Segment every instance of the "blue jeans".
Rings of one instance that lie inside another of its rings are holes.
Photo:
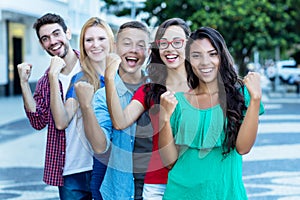
[[[133,194],[135,194],[134,199],[137,200],[143,200],[142,194],[143,194],[144,179],[142,178],[141,180],[140,177],[138,178],[135,177],[134,180],[135,189],[135,193]]]
[[[64,186],[60,186],[58,187],[59,191],[59,195],[61,200],[90,200],[92,199],[92,195],[90,189],[91,171],[86,171],[88,172],[83,172],[64,176]]]
[[[94,200],[103,200],[100,191],[100,187],[103,181],[107,167],[107,163],[106,158],[97,158],[93,157],[93,168],[91,180],[91,184],[90,182],[91,188],[92,196]]]

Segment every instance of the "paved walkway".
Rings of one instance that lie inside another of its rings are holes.
[[[21,96],[14,96],[10,97],[0,97],[0,125],[2,125],[10,122],[15,121],[22,119],[26,117],[25,114],[23,107],[23,101]]]
[[[0,97],[0,153],[1,157],[0,162],[0,199],[21,200],[58,200],[58,194],[57,187],[47,185],[42,181],[44,164],[46,137],[45,129],[38,131],[33,129],[30,125],[25,113],[23,106],[23,101],[21,96],[15,96],[11,97]],[[19,174],[15,174],[17,170]]]
[[[44,161],[45,147],[46,137],[45,130],[37,131],[31,128],[26,117],[23,107],[22,96],[15,96],[13,97],[0,97],[0,153],[1,157],[0,162],[0,199],[27,200],[42,200],[40,199],[54,200],[58,200],[58,194],[57,187],[48,186],[42,182],[42,173]],[[291,136],[298,136],[300,127],[299,125],[300,113],[295,115],[281,114],[275,115],[261,116],[262,123],[259,130],[261,139],[262,145],[258,142],[249,154],[244,157],[245,173],[244,178],[245,184],[249,193],[249,200],[269,200],[273,199],[282,200],[300,200],[300,174],[299,170],[292,170],[276,169],[286,160],[292,161],[285,168],[292,167],[300,169],[297,161],[300,159],[299,152],[294,150],[300,148],[299,142],[285,144],[282,138],[278,139],[279,143],[269,142],[276,137],[282,135],[283,132],[287,132]],[[269,95],[264,95],[263,99],[268,109],[279,109],[282,103],[300,103],[300,97],[295,94],[287,94],[269,93]],[[254,173],[253,169],[258,167],[261,166],[260,173]],[[286,123],[286,121],[291,121],[293,118],[292,122]]]

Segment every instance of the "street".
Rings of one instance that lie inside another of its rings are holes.
[[[250,200],[300,200],[300,117],[300,111],[299,96],[297,99],[298,103],[295,102],[293,98],[289,98],[280,100],[271,96],[264,101],[266,112],[260,118],[259,133],[254,147],[249,154],[244,156],[244,165],[243,177],[248,194]]]
[[[300,200],[300,96],[294,95],[264,95],[263,101],[265,108],[265,114],[260,117],[260,122],[258,135],[255,144],[250,153],[243,157],[243,177],[249,200]],[[0,153],[1,157],[0,162],[0,199],[19,200],[58,200],[58,194],[57,187],[48,186],[42,182],[46,136],[46,129],[40,131],[36,131],[30,127],[29,123],[25,116],[21,97],[10,98],[10,102],[3,96],[0,100]]]
[[[0,97],[0,153],[1,157],[0,162],[0,199],[7,200],[59,200],[57,187],[49,186],[42,181],[43,175],[43,170],[45,151],[46,133],[46,129],[39,131],[34,130],[30,125],[28,119],[26,118],[21,97]]]

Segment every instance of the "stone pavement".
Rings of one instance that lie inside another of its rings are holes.
[[[257,138],[254,146],[248,154],[243,156],[243,178],[248,194],[249,200],[300,200],[300,156],[299,152],[300,148],[300,95],[293,93],[270,93],[264,96],[263,100],[266,111],[264,115],[260,116],[260,123]]]
[[[31,127],[25,115],[22,98],[21,96],[16,96],[12,97],[0,97],[0,199],[21,200],[58,200],[58,192],[56,187],[49,186],[42,182],[46,137],[45,130],[37,131]],[[245,184],[249,193],[249,200],[271,200],[275,199],[285,200],[287,199],[300,200],[300,190],[299,151],[291,151],[291,148],[300,150],[299,142],[292,144],[283,144],[282,133],[286,131],[286,126],[290,127],[289,135],[298,137],[300,128],[299,124],[300,116],[300,112],[294,116],[284,115],[262,116],[262,124],[259,131],[261,139],[257,142],[255,146],[248,155],[244,156],[245,165],[244,178]],[[297,94],[268,92],[268,95],[264,95],[263,99],[268,109],[278,109],[282,103],[300,103],[300,96]],[[289,165],[283,166],[278,170],[284,158],[291,161]],[[294,123],[285,123],[288,117],[293,118]],[[269,142],[278,136],[278,143]],[[287,170],[281,171],[286,168],[295,168],[295,170]],[[276,148],[280,146],[280,151]],[[288,194],[283,197],[282,194]]]
[[[45,129],[40,131],[33,129],[30,125],[23,108],[22,96],[15,96],[11,97],[0,97],[0,157],[1,155],[0,164],[0,199],[19,200],[59,200],[57,187],[47,185],[42,181],[43,173],[45,150],[46,136]]]
[[[25,117],[25,113],[23,108],[23,104],[22,97],[20,96],[14,96],[10,97],[0,97],[0,125],[1,125],[14,121],[15,121],[26,118]]]

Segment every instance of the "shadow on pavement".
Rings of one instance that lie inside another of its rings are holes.
[[[27,135],[34,132],[36,130],[31,127],[31,126],[28,119],[26,118],[9,123],[5,124],[0,126],[0,144],[19,137]]]
[[[0,175],[1,173],[0,182],[0,199],[33,199],[38,200],[36,199],[43,200],[58,200],[58,193],[55,187],[46,185],[41,179],[43,175],[43,168],[31,168],[21,167],[19,168],[0,168]]]

